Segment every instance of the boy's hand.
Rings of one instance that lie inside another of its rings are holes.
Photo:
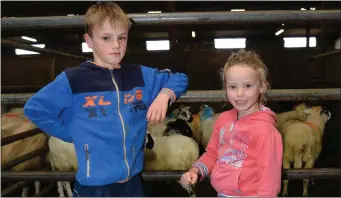
[[[198,169],[196,168],[192,168],[192,169],[182,175],[180,181],[183,184],[190,184],[194,185],[197,182],[198,178]]]
[[[147,114],[146,118],[150,124],[156,124],[164,120],[166,115],[170,98],[167,94],[161,93],[158,94],[158,95],[152,103],[149,108]]]

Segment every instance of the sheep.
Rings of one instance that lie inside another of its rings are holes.
[[[198,159],[199,155],[198,149],[198,145],[193,139],[183,136],[177,134],[169,136],[157,136],[153,138],[151,134],[147,131],[144,154],[145,152],[144,165],[144,170],[150,171],[153,170],[188,170],[194,161]],[[195,197],[196,195],[193,189],[194,186],[190,185],[183,185],[178,181],[182,187],[186,190],[190,197]],[[180,147],[174,146],[180,144],[183,146],[186,144],[188,145],[185,150]],[[157,142],[156,147],[155,147],[155,141]],[[167,156],[167,152],[168,153],[172,154]],[[168,145],[165,148],[164,145]],[[173,161],[170,159],[176,159]]]
[[[44,133],[40,133],[17,141],[6,145],[2,146],[1,153],[1,164],[3,165],[17,158],[34,151],[43,148],[47,145],[47,138]],[[23,108],[15,108],[10,111],[2,116],[1,119],[2,124],[1,131],[2,138],[8,137],[14,135],[28,131],[37,128],[34,124],[27,119],[23,114]],[[11,171],[15,171],[17,172],[31,170],[35,170],[43,167],[45,162],[42,156],[37,156],[21,163],[11,168]],[[34,182],[35,188],[35,194],[39,193],[40,189],[40,184],[39,180]],[[22,192],[23,197],[28,197],[29,188],[25,187]]]
[[[145,144],[150,146],[144,149],[144,170],[149,171],[158,171],[162,170],[175,171],[184,171],[189,169],[192,165],[199,157],[199,149],[198,145],[194,139],[192,138],[177,134],[172,135],[168,136],[154,136],[147,131],[147,138],[149,135],[148,139]],[[151,146],[150,142],[152,138],[153,142]]]
[[[284,123],[282,128],[283,132],[284,149],[283,160],[283,169],[289,169],[292,163],[294,164],[294,168],[302,168],[302,162],[305,162],[304,168],[313,168],[315,161],[319,156],[322,148],[322,136],[323,138],[325,124],[331,119],[331,114],[326,108],[319,106],[314,107],[305,109],[304,112],[309,114],[305,122],[297,120],[290,120]],[[308,193],[308,186],[309,180],[304,178],[303,185],[303,191],[302,195],[307,197]],[[288,180],[284,180],[283,192],[283,196],[287,196],[289,194],[287,192]]]
[[[187,136],[187,137],[191,137],[199,144],[200,144],[201,138],[200,121],[200,117],[196,114],[192,114],[189,106],[183,106],[173,111],[173,119],[168,120],[166,124],[166,128],[164,128],[164,132],[163,135],[181,134]]]
[[[200,122],[201,138],[201,144],[203,148],[207,148],[206,147],[210,138],[211,134],[212,133],[214,124],[217,118],[219,117],[220,113],[216,114],[216,113],[213,108],[208,106],[209,105],[202,105],[198,114],[200,118]]]
[[[282,131],[282,127],[286,121],[291,120],[297,120],[304,121],[307,119],[308,115],[304,110],[309,108],[306,104],[302,103],[294,107],[292,111],[285,112],[276,114],[276,120],[277,122],[276,127],[281,133],[283,135]]]
[[[72,143],[64,142],[64,141],[53,136],[50,136],[48,143],[50,152],[49,155],[50,159],[51,167],[53,171],[77,171],[78,169],[78,164],[75,149],[73,144]],[[72,197],[72,192],[71,188],[70,181],[58,181],[57,183],[59,196],[64,198],[64,191],[63,187],[64,187],[67,193],[68,197]]]
[[[185,106],[174,110],[171,114],[171,117],[157,124],[148,126],[148,131],[154,136],[162,136],[176,134],[180,134],[185,135],[189,137],[198,137],[198,139],[200,135],[200,131],[196,130],[192,130],[197,128],[193,123],[193,118],[192,114],[189,109],[191,108],[189,106]]]

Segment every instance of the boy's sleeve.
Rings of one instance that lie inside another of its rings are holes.
[[[218,129],[217,120],[216,123],[215,123],[212,135],[211,134],[210,139],[205,150],[205,153],[196,161],[192,167],[196,167],[199,169],[200,173],[200,181],[202,181],[206,176],[210,174],[213,169],[215,164],[217,160],[218,154],[219,141],[218,136]]]
[[[256,149],[258,156],[262,156],[260,159],[259,164],[261,172],[257,195],[261,197],[277,197],[280,191],[281,183],[282,159],[282,151],[283,153],[282,140],[280,134],[277,130],[273,129],[273,130],[264,133],[258,137]]]
[[[24,107],[24,113],[26,117],[30,120],[39,128],[43,131],[64,141],[68,142],[72,142],[71,134],[70,134],[65,130],[65,126],[62,122],[62,120],[60,117],[63,111],[67,108],[72,108],[72,92],[65,72],[60,73],[54,81],[50,83],[39,91],[29,99],[26,103]]]
[[[170,105],[174,102],[187,90],[188,86],[188,79],[185,73],[173,73],[168,69],[161,70],[144,67],[145,70],[147,70],[151,71],[154,78],[155,79],[151,82],[152,84],[151,97],[151,101],[153,101],[157,96],[160,92],[164,93],[170,96]]]

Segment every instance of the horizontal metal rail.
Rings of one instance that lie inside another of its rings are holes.
[[[275,89],[267,91],[265,94],[269,100],[278,101],[292,101],[315,100],[341,100],[341,89],[335,88],[328,88],[326,89]],[[226,101],[225,96],[225,91],[221,90],[202,90],[198,91],[189,91],[187,92],[179,98],[178,102],[222,102]]]
[[[1,170],[8,170],[17,165],[23,162],[33,158],[44,154],[48,151],[48,147],[43,147],[45,148],[41,148],[26,154],[13,160],[6,163],[1,166]]]
[[[62,52],[55,50],[45,48],[41,48],[33,46],[26,44],[13,41],[5,39],[1,39],[1,44],[17,48],[21,48],[27,50],[31,50],[36,52],[47,53],[55,55],[57,55],[69,57],[77,59],[88,60],[93,60],[92,58],[81,56],[75,55],[68,53]]]
[[[337,88],[327,88],[325,89],[277,89],[269,90],[266,94],[269,100],[280,101],[297,101],[320,100],[341,100],[341,89]],[[199,90],[197,91],[188,91],[179,98],[177,102],[222,102],[226,101],[225,96],[225,92],[222,90]],[[34,94],[32,93],[21,93],[17,94],[1,94],[2,100],[2,104],[25,104],[28,99]]]
[[[337,54],[341,55],[341,50],[336,50],[332,51],[320,54],[312,57],[311,59],[315,59],[331,55]]]
[[[2,139],[1,140],[1,146],[3,146],[14,142],[17,141],[21,140],[28,137],[34,136],[34,135],[42,133],[42,131],[38,128],[34,129],[32,129],[28,131],[14,135],[6,137]]]
[[[201,24],[224,23],[232,24],[233,23],[250,23],[261,22],[265,23],[274,22],[303,22],[307,21],[311,22],[315,21],[332,20],[340,20],[340,10],[317,10],[311,11],[289,10],[264,10],[260,11],[251,11],[237,12],[225,11],[203,12],[186,12],[164,13],[157,14],[141,13],[132,13],[128,15],[135,25],[158,25],[181,24]],[[59,28],[84,27],[84,15],[79,15],[77,16],[58,16],[36,17],[6,18],[1,18],[1,27],[2,31],[12,29],[31,29],[54,28]]]
[[[29,181],[71,181],[75,179],[76,172],[64,172],[52,171],[46,172],[40,171],[20,172],[2,171],[1,177],[2,181],[18,181],[22,180]],[[311,169],[286,169],[282,171],[282,177],[285,179],[295,180],[308,179],[335,179],[335,178],[339,179],[341,175],[341,168],[313,168]],[[149,171],[147,172],[143,172],[142,176],[145,181],[175,181],[179,180],[181,176],[184,172],[182,171]]]

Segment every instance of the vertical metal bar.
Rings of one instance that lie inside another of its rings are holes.
[[[55,62],[56,57],[53,57],[52,64],[50,68],[51,80],[51,82],[54,81],[55,77],[55,64],[56,60]]]
[[[51,183],[38,193],[33,196],[34,197],[42,197],[48,193],[55,187],[56,183]]]
[[[21,189],[25,187],[27,187],[28,182],[26,181],[20,181],[18,182],[17,182],[9,187],[2,190],[1,195],[1,197],[8,196],[9,196],[9,194],[19,189]]]

